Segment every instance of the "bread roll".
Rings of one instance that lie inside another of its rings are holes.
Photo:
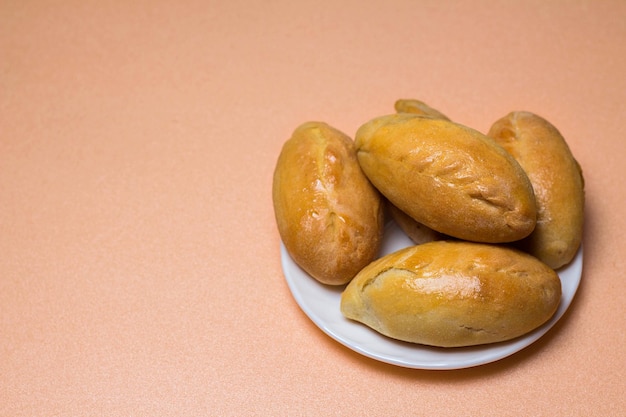
[[[357,160],[353,141],[343,133],[325,123],[317,122],[307,122],[298,127],[282,149],[275,168],[273,180],[273,202],[279,233],[286,249],[295,262],[304,270],[322,283],[333,285],[346,284],[359,271],[377,256],[381,243],[384,225],[383,207],[380,195],[362,172]]]
[[[403,249],[378,259],[366,267],[348,284],[341,297],[341,311],[345,317],[360,322],[389,337],[408,342],[441,347],[456,347],[478,345],[509,340],[528,333],[550,319],[560,303],[561,283],[555,271],[529,254],[502,246],[458,241],[454,242],[436,241]]]
[[[444,235],[416,221],[387,200],[387,211],[389,215],[406,235],[416,244],[420,244],[436,240],[440,240],[444,238]]]
[[[536,205],[532,187],[526,174],[512,156],[490,138],[473,129],[450,121],[423,117],[405,112],[372,119],[358,129],[355,140],[359,162],[363,170],[375,187],[396,206],[417,221],[438,232],[464,240],[497,243],[519,240],[529,235],[534,228],[536,220]]]
[[[408,113],[446,120],[450,120],[446,115],[422,101],[414,99],[399,99],[394,103],[394,107],[397,113]]]
[[[553,268],[559,268],[569,263],[575,256],[582,241],[584,209],[584,185],[582,171],[561,134],[550,122],[539,116],[529,112],[512,112],[494,123],[488,134],[509,152],[525,170],[534,188],[538,212],[536,228],[529,237],[520,242],[520,247],[539,258]]]

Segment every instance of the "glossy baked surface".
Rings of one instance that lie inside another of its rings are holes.
[[[425,369],[456,369],[472,367],[492,362],[510,356],[533,343],[549,331],[563,315],[573,300],[579,285],[582,273],[583,257],[582,247],[572,263],[558,272],[562,285],[562,300],[554,316],[546,323],[537,329],[519,338],[510,341],[474,347],[454,348],[437,348],[397,341],[384,336],[361,324],[347,319],[340,313],[341,288],[321,285],[299,268],[291,259],[281,244],[281,256],[284,273],[294,298],[305,313],[320,329],[334,339],[353,350],[374,359],[403,367]],[[391,222],[387,224],[383,243],[382,254],[390,253],[413,244],[395,223]]]

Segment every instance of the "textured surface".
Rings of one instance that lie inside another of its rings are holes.
[[[0,365],[0,416],[271,415],[380,415],[617,416],[626,412],[623,383],[626,378],[626,315],[624,310],[626,202],[623,126],[626,102],[626,4],[621,1],[380,1],[120,1],[0,1]],[[404,369],[370,360],[340,345],[318,329],[296,305],[282,275],[277,234],[271,203],[271,175],[280,147],[299,123],[320,119],[351,135],[367,119],[392,111],[397,98],[420,98],[456,121],[485,132],[496,119],[513,110],[530,110],[550,120],[563,134],[586,174],[585,271],[579,292],[565,317],[539,342],[502,361],[468,370],[439,372]]]
[[[381,333],[400,340],[428,345],[448,347],[478,345],[510,340],[529,333],[546,322],[555,314],[561,299],[561,283],[555,271],[532,256],[498,246],[465,242],[437,241],[406,248],[383,257],[365,267],[347,286],[341,297],[341,311],[347,317],[365,324]]]
[[[564,138],[550,122],[530,112],[512,112],[493,123],[487,134],[493,138],[507,150],[520,164],[528,175],[532,184],[537,204],[537,224],[530,236],[520,246],[553,268],[559,268],[571,261],[575,255],[581,243],[584,223],[584,178],[581,174],[581,168],[573,156]]]
[[[312,276],[324,284],[345,285],[363,268],[377,257],[383,236],[384,218],[381,196],[368,180],[360,167],[352,138],[322,122],[306,122],[295,130],[292,136],[284,145],[277,160],[273,176],[272,196],[277,229],[284,245],[295,261]]]
[[[536,223],[536,204],[532,186],[527,175],[517,161],[503,148],[479,131],[447,120],[406,113],[399,113],[379,117],[367,122],[356,131],[355,138],[358,161],[366,175],[388,200],[420,223],[440,232],[457,238],[482,242],[497,243],[516,241],[530,235]]]

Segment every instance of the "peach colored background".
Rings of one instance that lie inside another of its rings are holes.
[[[330,1],[326,0],[272,1],[18,1],[0,0],[0,416],[379,415],[617,416],[626,414],[625,214],[626,3],[622,1]],[[462,123],[486,132],[492,122],[512,110],[530,110],[547,118],[561,130],[585,172],[587,198],[584,274],[579,293],[564,319],[538,343],[509,358],[482,367],[456,371],[424,371],[399,368],[362,357],[327,337],[297,308],[282,274],[271,200],[271,176],[279,149],[295,127],[306,120],[323,120],[351,135],[369,118],[393,111],[393,101],[400,98],[420,98]]]

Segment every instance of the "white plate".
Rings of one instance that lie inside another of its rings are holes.
[[[409,368],[424,369],[458,369],[471,367],[496,361],[511,355],[532,344],[546,333],[563,315],[571,303],[579,286],[582,273],[582,246],[579,250],[574,260],[567,266],[557,271],[562,282],[562,299],[557,311],[551,319],[541,327],[526,335],[510,341],[467,348],[438,348],[403,342],[386,337],[360,323],[346,319],[340,311],[340,298],[344,287],[327,286],[318,282],[300,268],[288,254],[281,242],[281,253],[282,265],[288,285],[297,303],[309,318],[323,331],[334,339],[353,350],[368,357],[387,363]],[[390,253],[413,244],[395,223],[391,222],[386,226],[381,255]]]

